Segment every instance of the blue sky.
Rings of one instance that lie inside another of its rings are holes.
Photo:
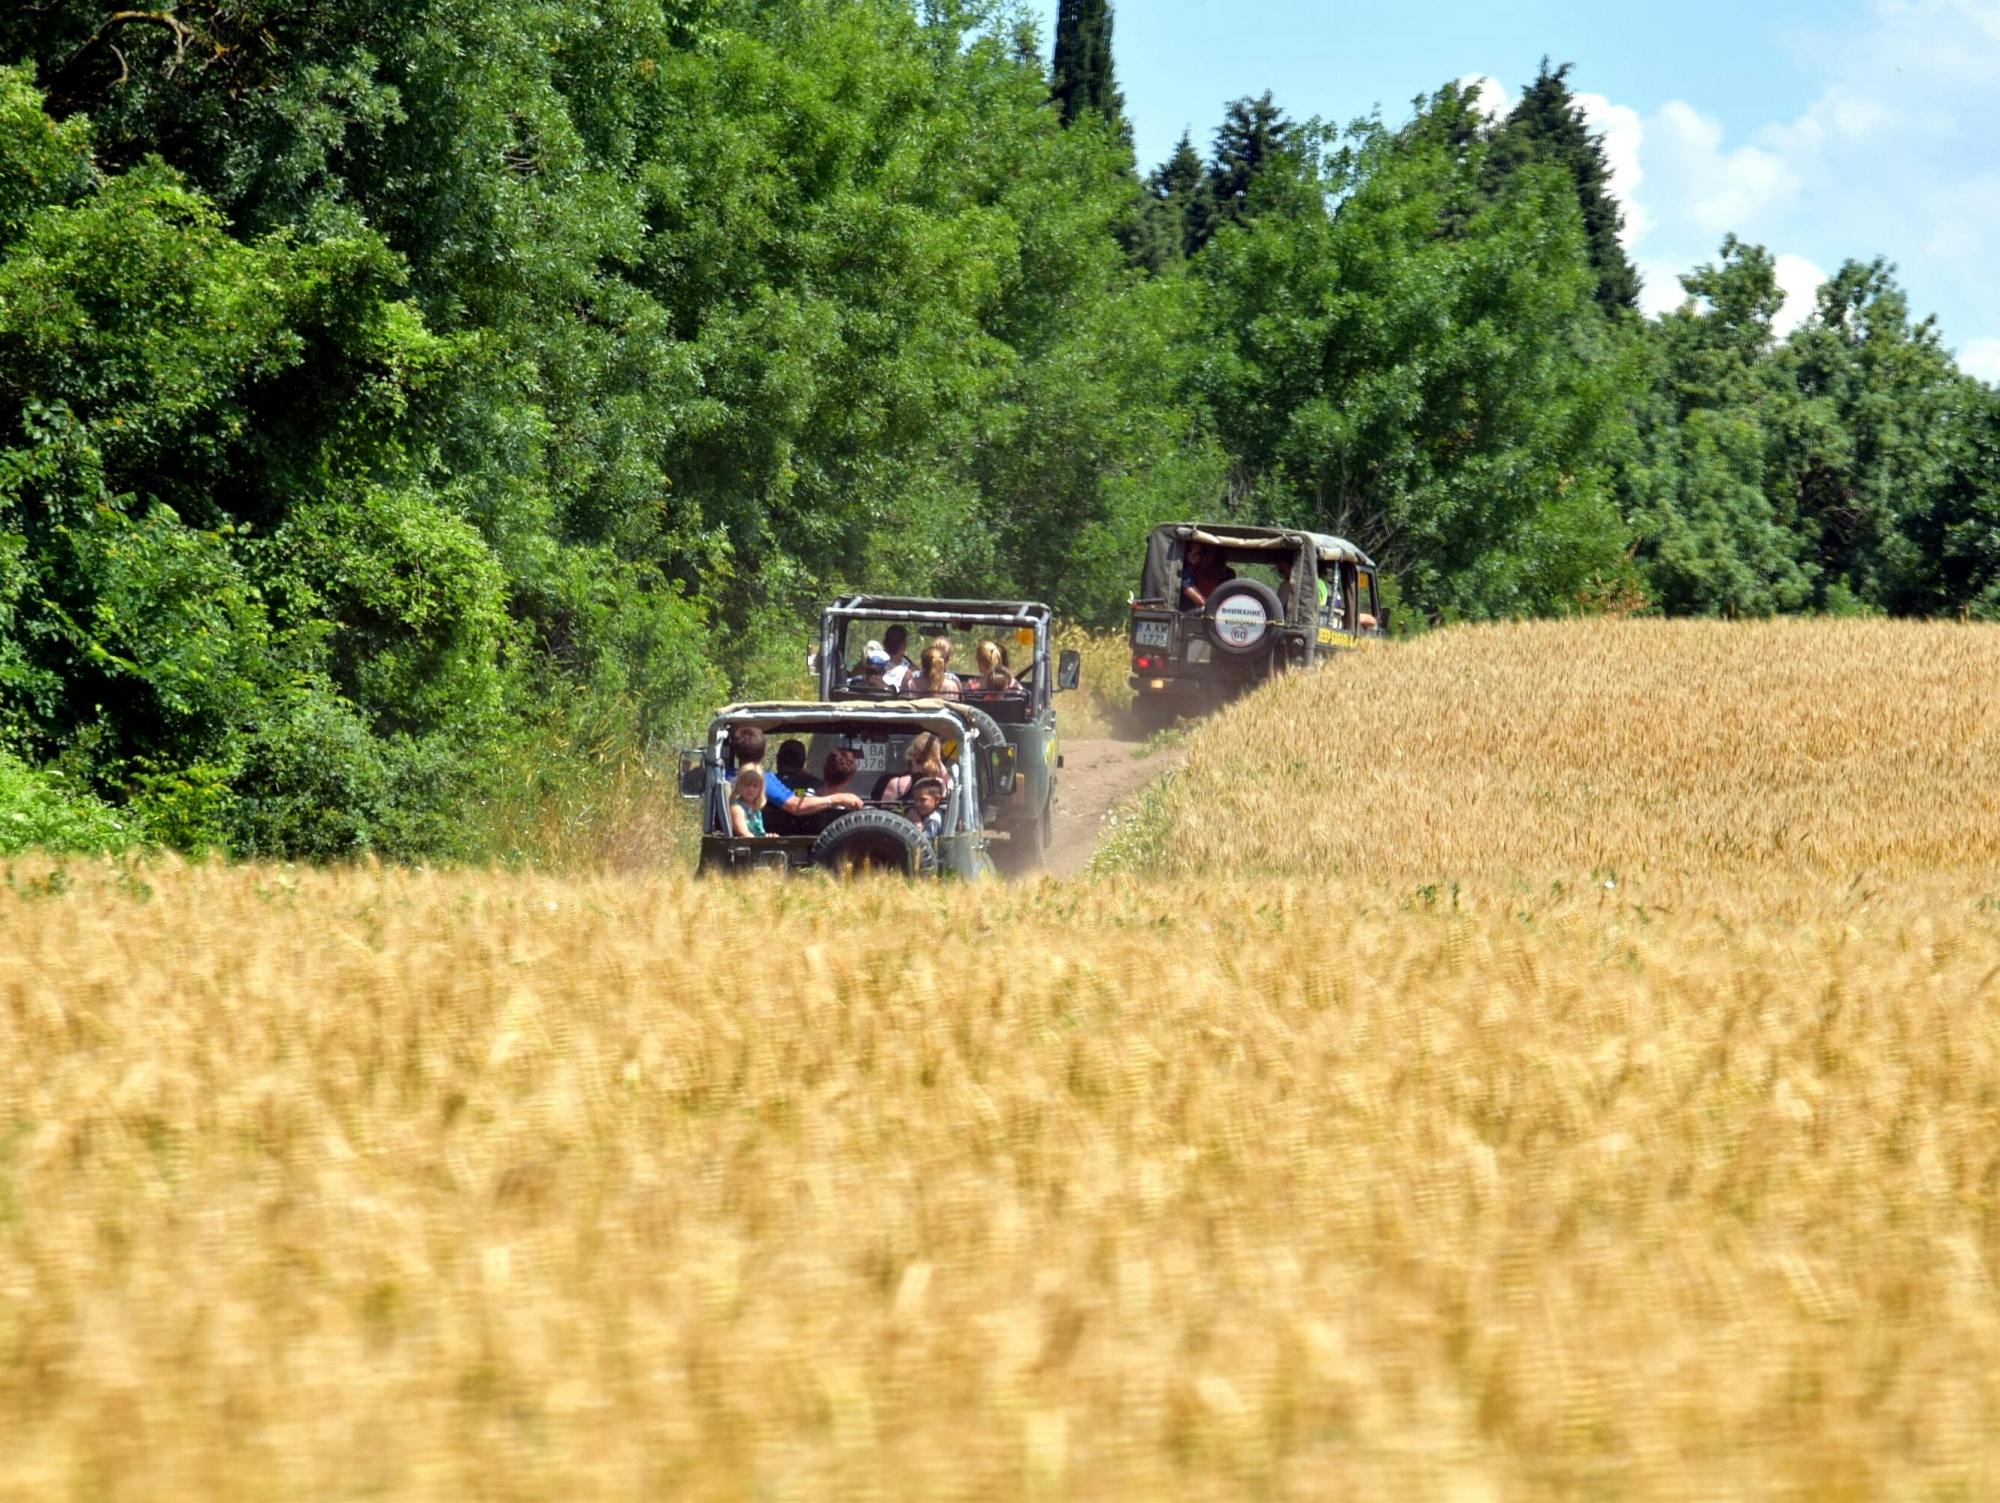
[[[1761,0],[1752,6],[1695,0],[1669,5],[1534,2],[1502,6],[1446,0],[1417,5],[1336,7],[1310,0],[1114,0],[1116,60],[1144,167],[1163,159],[1186,128],[1205,151],[1226,100],[1270,89],[1287,113],[1344,122],[1379,108],[1390,121],[1406,118],[1411,98],[1454,78],[1490,78],[1494,104],[1516,98],[1544,55],[1575,64],[1570,80],[1605,137],[1628,213],[1627,249],[1646,277],[1649,310],[1678,301],[1677,272],[1714,257],[1727,230],[1777,253],[1791,321],[1804,315],[1818,279],[1847,259],[1891,259],[1918,315],[1938,314],[1944,340],[1969,371],[2000,382],[2000,46],[2000,0]],[[1055,0],[1028,0],[1046,38],[1052,34]]]

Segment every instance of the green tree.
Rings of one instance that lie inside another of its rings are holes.
[[[1906,518],[1934,513],[1938,496],[1952,489],[1967,428],[1966,383],[1942,348],[1934,320],[1913,320],[1907,300],[1885,261],[1845,263],[1819,290],[1815,314],[1775,352],[1770,379],[1790,399],[1779,408],[1770,468],[1770,487],[1797,519],[1824,581],[1821,606],[1843,597],[1875,608],[1905,608],[1925,593],[1911,582],[1933,574],[1905,529]]]
[[[1189,198],[1195,249],[1205,245],[1222,226],[1241,221],[1252,213],[1256,184],[1269,169],[1285,160],[1296,129],[1267,92],[1257,98],[1241,98],[1231,102],[1217,131],[1206,175],[1206,195]]]
[[[1603,322],[1591,298],[1593,278],[1567,182],[1548,169],[1530,169],[1497,201],[1479,195],[1480,148],[1463,149],[1449,123],[1465,102],[1449,89],[1429,102],[1407,129],[1359,126],[1343,149],[1322,160],[1288,152],[1293,190],[1268,194],[1278,208],[1220,232],[1198,262],[1207,293],[1200,382],[1221,439],[1237,463],[1241,506],[1252,515],[1312,525],[1355,537],[1396,571],[1412,604],[1434,617],[1570,609],[1623,573],[1625,532],[1611,502],[1605,434],[1617,404],[1619,364],[1603,357]]]
[[[1984,620],[2000,620],[2000,392],[1964,377],[1957,388],[1959,436],[1944,482],[1904,511],[1900,526],[1911,555],[1891,602],[1892,608],[1922,614],[1961,614]]]
[[[1680,279],[1689,297],[1659,322],[1652,384],[1659,397],[1644,411],[1638,456],[1626,470],[1630,511],[1640,538],[1639,560],[1663,608],[1673,613],[1758,615],[1801,608],[1811,602],[1819,574],[1791,509],[1769,493],[1767,474],[1776,404],[1785,397],[1769,380],[1775,320],[1784,302],[1768,252],[1729,237],[1718,263],[1706,264]]]
[[[1640,281],[1621,244],[1624,215],[1610,188],[1610,171],[1601,134],[1593,134],[1567,81],[1571,64],[1552,69],[1545,58],[1537,77],[1493,136],[1486,162],[1488,184],[1496,184],[1529,163],[1552,164],[1568,174],[1573,182],[1593,269],[1597,276],[1596,298],[1606,310],[1636,310]]]
[[[1126,130],[1123,97],[1116,87],[1113,54],[1113,18],[1109,0],[1059,0],[1054,43],[1052,96],[1065,126],[1087,113],[1122,131]]]
[[[1205,168],[1188,132],[1184,132],[1171,156],[1150,174],[1147,184],[1150,196],[1166,212],[1181,257],[1192,257],[1201,246],[1203,234],[1213,218],[1213,204]]]

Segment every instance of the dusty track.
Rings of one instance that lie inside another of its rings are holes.
[[[1138,742],[1106,739],[1063,739],[1064,764],[1058,776],[1058,797],[1046,870],[1056,876],[1074,875],[1084,869],[1101,833],[1105,815],[1178,763],[1182,754],[1177,746],[1141,756]]]

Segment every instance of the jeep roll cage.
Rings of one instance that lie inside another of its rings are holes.
[[[985,745],[980,729],[946,700],[918,699],[860,703],[774,701],[731,704],[714,712],[703,746],[682,755],[681,791],[684,798],[703,801],[702,824],[705,834],[728,834],[728,774],[734,771],[728,748],[731,732],[742,726],[755,726],[772,742],[790,736],[834,736],[858,742],[871,731],[906,741],[921,731],[930,731],[955,748],[952,759],[957,776],[946,799],[946,829],[954,834],[980,831],[990,809],[1013,790],[1014,752],[1004,741],[994,746]]]
[[[1052,674],[1049,669],[1053,612],[1046,604],[1030,601],[958,599],[855,594],[837,599],[822,611],[815,672],[822,700],[893,705],[901,700],[847,687],[851,651],[847,639],[849,626],[858,621],[905,624],[916,639],[952,631],[968,633],[981,628],[1012,645],[1027,646],[1020,634],[1032,633],[1031,662],[1014,675],[1023,692],[1017,703],[1034,712],[1045,707],[1055,689],[1074,685],[1076,654],[1063,651]],[[989,711],[996,706],[972,696]]]

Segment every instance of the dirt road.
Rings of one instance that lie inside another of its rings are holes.
[[[1179,747],[1169,747],[1141,757],[1139,743],[1121,740],[1075,740],[1065,738],[1061,746],[1064,764],[1058,776],[1058,801],[1046,864],[1049,874],[1067,877],[1083,870],[1095,848],[1106,814],[1179,762]]]

